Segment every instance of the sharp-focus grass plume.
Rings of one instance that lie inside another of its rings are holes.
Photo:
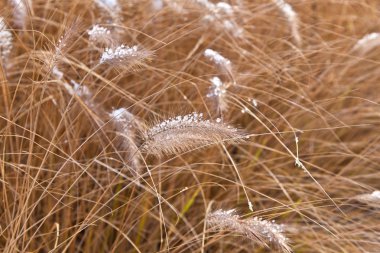
[[[219,117],[215,121],[205,120],[203,118],[203,113],[195,113],[182,116],[177,116],[161,122],[148,129],[145,134],[145,140],[143,146],[143,150],[150,154],[158,156],[165,154],[174,154],[183,152],[194,148],[216,143],[224,141],[229,142],[237,142],[244,138],[243,134],[237,129],[223,123]]]
[[[206,222],[213,230],[222,231],[228,231],[233,232],[239,234],[256,243],[263,245],[267,247],[271,246],[278,249],[281,249],[282,252],[291,252],[290,246],[288,244],[288,240],[283,233],[284,230],[283,225],[279,225],[272,221],[268,221],[258,217],[243,219],[238,215],[237,215],[235,209],[224,211],[226,210],[218,210],[208,214]]]
[[[301,253],[344,253],[380,252],[379,199],[380,165],[380,17],[378,0],[318,0],[312,1],[284,0],[0,0],[0,252],[9,253],[144,253],[230,252],[249,253],[288,252]]]

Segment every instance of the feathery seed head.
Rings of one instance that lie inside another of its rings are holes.
[[[226,90],[223,83],[222,82],[219,77],[212,77],[214,78],[210,79],[212,86],[210,87],[210,91],[207,95],[207,97],[218,97],[223,96],[226,92]]]
[[[377,207],[380,208],[380,191],[378,190],[376,190],[371,193],[367,194],[361,194],[357,196],[356,196],[353,198],[361,202],[373,207]]]
[[[7,27],[2,17],[0,17],[0,57],[2,61],[6,61],[7,60],[13,46],[12,42],[13,40],[12,34],[11,32],[7,30]]]
[[[287,239],[284,235],[283,233],[284,229],[284,225],[280,224],[276,224],[274,220],[271,221],[265,220],[259,217],[255,217],[247,220],[249,226],[250,226],[260,232],[263,236],[265,238],[272,244],[279,246],[282,248],[287,248]]]
[[[132,114],[128,112],[125,108],[118,108],[120,109],[115,109],[110,113],[110,117],[111,117],[115,120],[119,122],[124,122],[131,117]]]
[[[89,34],[89,39],[91,42],[98,43],[102,43],[107,44],[111,42],[112,40],[111,36],[111,32],[110,30],[106,28],[96,24],[91,29],[87,30],[88,36]]]
[[[62,80],[64,76],[63,72],[60,70],[59,70],[57,66],[54,66],[52,70],[52,74],[59,80]]]
[[[77,37],[78,32],[80,28],[80,24],[79,20],[74,20],[73,22],[65,26],[65,29],[55,45],[55,52],[52,58],[52,62],[51,64],[55,65],[57,60],[61,57],[65,55],[65,54],[69,48],[73,43]]]
[[[225,2],[219,2],[215,4],[206,0],[196,0],[197,3],[201,5],[208,11],[214,15],[214,18],[220,18],[220,16],[219,16],[221,13],[229,15],[232,15],[233,13],[233,9],[231,5]]]
[[[226,102],[226,98],[227,88],[225,84],[221,81],[219,77],[214,77],[210,79],[210,80],[212,84],[209,92],[207,95],[208,98],[216,98],[218,106],[218,109],[221,111],[226,111],[228,108],[228,106]]]
[[[129,128],[137,128],[137,130],[142,130],[143,126],[141,122],[131,113],[126,109],[124,108],[117,108],[119,109],[115,109],[108,115],[117,123],[118,129],[123,130],[125,130]]]
[[[140,160],[141,154],[138,148],[139,141],[138,137],[136,133],[137,132],[142,130],[142,125],[138,119],[131,113],[127,109],[123,108],[119,108],[112,111],[109,115],[112,119],[121,137],[121,145],[122,149],[126,151],[127,155],[126,161],[130,168],[130,170],[135,177],[137,178],[141,177],[142,168]]]
[[[233,15],[233,9],[231,5],[225,2],[218,2],[215,6],[216,10],[222,12],[226,13],[228,15]]]
[[[362,46],[366,44],[370,41],[378,39],[380,37],[380,33],[371,33],[364,36],[364,37],[357,42],[357,44]]]
[[[121,8],[118,2],[118,0],[95,0],[95,2],[98,6],[100,8],[104,10],[109,13],[109,14],[112,18],[114,22],[116,22],[120,21],[120,18]]]
[[[223,21],[223,26],[226,30],[230,31],[233,35],[233,36],[237,37],[241,37],[243,34],[243,29],[236,24],[237,23],[231,20],[227,20],[227,19]]]
[[[112,10],[117,9],[119,5],[117,0],[96,0],[96,3],[100,5],[103,5]]]
[[[235,142],[243,139],[242,134],[236,129],[226,125],[219,118],[215,121],[205,120],[203,118],[203,114],[194,112],[194,113],[182,116],[177,116],[161,122],[153,126],[145,132],[145,141],[143,147],[142,147],[145,152],[158,156],[178,153],[186,151],[190,149],[223,141]]]
[[[354,51],[358,51],[363,54],[367,52],[380,45],[380,33],[371,33],[364,36],[359,40],[357,42],[353,48]]]
[[[283,0],[274,0],[276,5],[281,11],[287,20],[291,30],[292,35],[294,40],[297,44],[299,47],[302,43],[302,39],[301,36],[299,32],[299,20],[298,15],[294,10],[292,6]]]
[[[152,8],[157,11],[162,9],[164,5],[163,0],[152,0],[151,3]]]
[[[297,18],[297,14],[294,10],[291,5],[287,3],[283,0],[275,0],[276,4],[281,10],[284,14],[289,20],[295,20],[293,19]]]
[[[91,97],[92,97],[92,93],[87,86],[83,85],[81,85],[75,81],[74,80],[70,80],[71,84],[73,85],[73,89],[76,95],[79,95],[77,96],[82,97],[88,99]]]
[[[149,51],[142,49],[135,45],[135,46],[130,47],[122,44],[122,45],[112,48],[106,48],[102,55],[100,60],[100,64],[106,63],[111,65],[120,66],[131,68],[140,66],[144,61],[148,60],[153,54]]]
[[[204,52],[204,56],[214,63],[215,64],[230,71],[231,69],[231,61],[228,59],[224,57],[219,53],[211,49],[206,49]]]
[[[238,214],[237,216],[235,209],[226,211],[222,210],[218,210],[214,212],[207,215],[206,220],[207,224],[214,230],[224,231],[228,231],[240,234],[257,243],[263,246],[271,245],[282,250],[284,252],[292,252],[288,244],[288,240],[283,233],[284,229],[283,225],[276,224],[274,221],[270,221],[264,220],[259,217],[255,217],[246,219],[242,219]]]
[[[380,202],[380,191],[377,191],[377,190],[371,193],[372,198],[373,197],[379,199]]]
[[[236,37],[240,37],[243,33],[243,29],[237,25],[234,19],[234,7],[229,4],[225,2],[219,2],[215,4],[210,2],[207,0],[199,0],[195,1],[200,5],[202,5],[207,12],[208,13],[204,16],[204,20],[213,23],[214,26],[221,28],[232,33]]]
[[[13,15],[14,23],[17,27],[22,28],[24,27],[26,21],[27,13],[27,7],[24,1],[25,0],[12,0],[10,1],[13,8]]]

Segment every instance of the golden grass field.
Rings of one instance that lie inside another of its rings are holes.
[[[0,0],[0,253],[31,252],[65,252],[69,253],[136,252],[250,252],[339,253],[380,252],[380,29],[380,2],[376,0],[230,0],[217,1],[195,0]],[[99,30],[89,33],[96,24]]]

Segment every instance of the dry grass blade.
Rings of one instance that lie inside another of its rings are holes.
[[[234,209],[226,211],[222,210],[218,210],[214,212],[207,215],[206,223],[214,230],[234,232],[242,235],[258,244],[268,247],[270,246],[276,249],[279,249],[283,252],[293,252],[288,244],[288,239],[284,236],[283,231],[283,225],[279,225],[275,223],[270,221],[264,220],[260,218],[256,217],[251,218],[247,219],[243,219],[238,215],[236,213]]]
[[[178,116],[159,123],[148,130],[145,134],[145,141],[142,148],[146,152],[157,156],[173,154],[179,153],[198,147],[223,141],[232,142],[241,141],[244,137],[238,129],[225,125],[219,118],[214,122],[207,120],[203,120],[203,114],[193,113],[183,116]]]

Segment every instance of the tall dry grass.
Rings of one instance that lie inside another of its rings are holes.
[[[280,249],[296,252],[380,252],[380,216],[375,191],[380,189],[380,95],[380,47],[375,35],[366,45],[362,40],[368,34],[380,32],[380,8],[377,0],[312,0],[308,1],[232,0],[218,5],[216,1],[186,0],[182,1],[162,0],[80,0],[64,1],[42,0],[1,0],[0,13],[5,25],[0,25],[1,64],[0,73],[0,155],[0,252],[272,252]],[[265,237],[280,229],[268,225],[272,220],[281,225],[281,236],[286,236],[286,246],[275,247]],[[237,214],[219,225],[209,221],[208,216],[219,210],[235,209]],[[166,119],[194,112],[203,113],[202,122],[175,121]],[[214,50],[230,62],[229,68],[205,56],[206,49]],[[104,28],[104,38],[89,37],[88,32],[96,25]],[[102,54],[118,52],[117,60],[101,62]],[[171,126],[163,125],[152,132],[153,125],[166,120]],[[249,233],[259,237],[260,243],[253,240]],[[266,229],[256,230],[262,223]],[[8,40],[10,33],[12,37],[11,48]]]

